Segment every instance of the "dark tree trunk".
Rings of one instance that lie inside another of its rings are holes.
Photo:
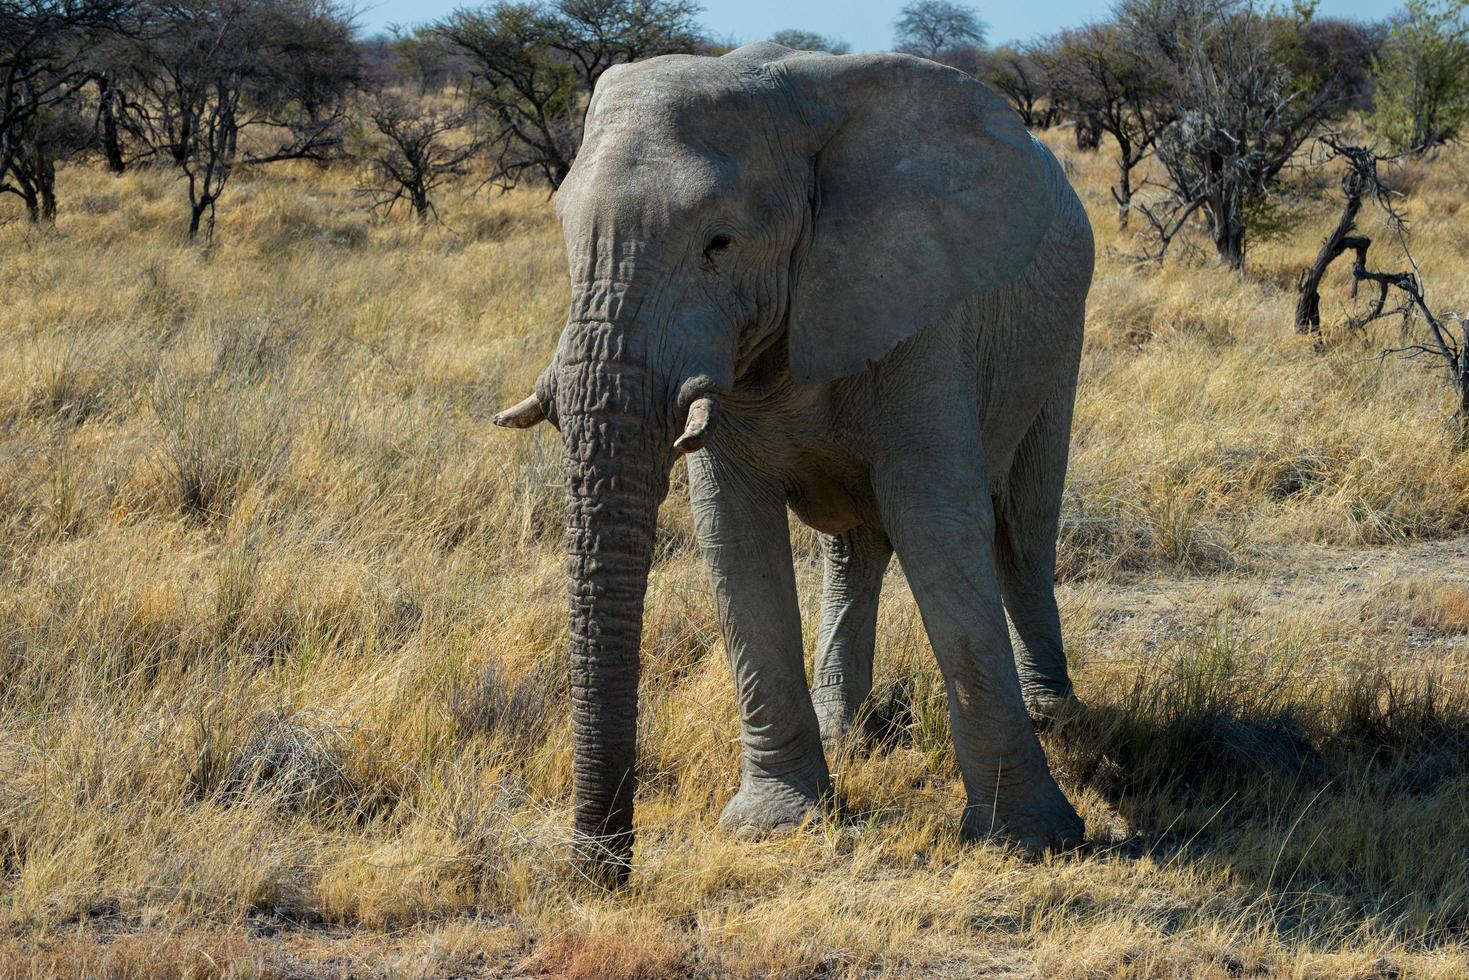
[[[1100,122],[1094,114],[1083,114],[1076,117],[1074,123],[1074,132],[1075,144],[1078,150],[1087,151],[1093,151],[1099,147],[1102,133]]]
[[[1211,196],[1207,208],[1211,231],[1219,262],[1236,271],[1243,266],[1245,250],[1245,231],[1241,204],[1237,195],[1227,189]]]
[[[97,77],[99,105],[98,112],[104,153],[109,171],[116,175],[124,174],[126,167],[120,136],[117,115],[117,92],[110,79],[104,74]]]
[[[579,861],[588,873],[609,884],[620,884],[630,869],[633,841],[640,634],[657,510],[667,491],[669,460],[647,373],[640,364],[617,353],[628,335],[605,324],[586,325],[574,344],[581,353],[565,353],[561,364],[558,400],[564,451],[567,503],[566,547],[568,564],[575,829]]]
[[[1343,175],[1342,188],[1346,199],[1337,225],[1323,243],[1312,265],[1302,275],[1298,289],[1300,294],[1295,310],[1295,330],[1301,334],[1318,334],[1321,328],[1319,286],[1329,265],[1349,247],[1350,236],[1355,227],[1355,221],[1360,209],[1363,183],[1354,168]]]
[[[28,186],[21,188],[20,194],[25,205],[29,222],[38,225],[41,221],[41,207],[39,197],[35,190]]]
[[[205,214],[210,212],[212,207],[212,200],[207,196],[201,196],[199,200],[191,205],[191,212],[188,230],[188,236],[191,241],[197,238]],[[212,226],[213,220],[211,214],[210,223],[210,237],[212,237]]]
[[[1117,137],[1119,146],[1118,167],[1118,184],[1114,191],[1114,197],[1118,205],[1118,214],[1119,228],[1125,230],[1129,224],[1132,197],[1131,170],[1135,163],[1130,142],[1126,137],[1114,133]]]
[[[11,181],[3,186],[5,191],[20,197],[24,204],[29,222],[33,224],[54,223],[57,211],[55,188],[55,161],[48,156],[49,148],[43,145],[25,146],[23,152],[13,155],[9,175]]]
[[[40,164],[38,179],[40,202],[40,220],[45,223],[54,224],[56,219],[57,211],[57,204],[55,192],[55,164],[49,160],[42,160]]]
[[[1469,317],[1459,321],[1459,345],[1456,358],[1450,357],[1450,376],[1458,397],[1458,404],[1455,417],[1456,429],[1453,446],[1456,452],[1469,451]]]
[[[182,167],[188,160],[192,151],[193,133],[193,125],[186,119],[180,123],[178,142],[170,147],[170,155],[175,165]]]
[[[1242,268],[1244,260],[1244,237],[1241,230],[1227,227],[1215,237],[1215,245],[1219,261],[1231,269],[1237,270]]]
[[[1469,346],[1466,346],[1461,356],[1462,362],[1459,368],[1457,383],[1459,402],[1455,420],[1457,427],[1454,443],[1455,450],[1460,452],[1469,450]],[[1469,325],[1463,331],[1465,344],[1469,344]]]

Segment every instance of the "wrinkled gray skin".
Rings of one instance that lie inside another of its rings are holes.
[[[1071,696],[1053,588],[1055,541],[1093,249],[1088,219],[1059,167],[995,94],[963,74],[907,55],[814,55],[760,43],[719,58],[672,56],[612,69],[598,85],[579,158],[557,197],[572,281],[570,316],[555,359],[529,398],[496,419],[517,428],[548,418],[562,433],[566,482],[576,831],[589,865],[620,882],[631,858],[640,628],[657,514],[677,452],[687,451],[697,535],[713,588],[742,716],[743,778],[721,821],[742,835],[796,825],[831,797],[823,744],[846,735],[871,687],[877,598],[892,554],[902,563],[945,679],[954,743],[968,798],[960,829],[967,838],[1002,837],[1033,850],[1078,844],[1083,824],[1054,781],[1026,708],[1043,713]],[[807,686],[786,508],[824,535],[827,565],[814,687]],[[1024,645],[1012,655],[1006,609]]]

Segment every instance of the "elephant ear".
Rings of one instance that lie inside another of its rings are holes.
[[[784,56],[767,64],[766,70],[792,84],[806,115],[824,137],[814,158],[813,219],[809,241],[795,266],[789,315],[789,343],[792,377],[801,382],[825,381],[857,373],[969,296],[999,288],[1027,269],[1053,217],[1055,192],[1042,154],[1015,114],[997,94],[961,72],[904,55]]]

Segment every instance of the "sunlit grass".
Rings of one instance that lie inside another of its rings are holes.
[[[1327,333],[1320,352],[1291,332],[1292,282],[1335,215],[1330,187],[1303,199],[1292,235],[1256,248],[1242,277],[1187,256],[1161,268],[1131,262],[1106,190],[1111,160],[1074,151],[1059,130],[1051,139],[1090,207],[1100,244],[1062,539],[1063,617],[1086,713],[1046,738],[1054,765],[1089,826],[1089,850],[1041,864],[957,841],[959,789],[939,681],[915,607],[898,575],[888,582],[879,629],[877,700],[891,738],[833,760],[846,812],[784,839],[743,844],[718,832],[716,814],[738,782],[737,726],[721,642],[680,490],[665,506],[645,625],[639,865],[626,892],[601,895],[565,863],[570,793],[558,446],[553,432],[504,433],[490,417],[525,393],[554,346],[567,292],[558,230],[542,193],[445,198],[443,225],[369,221],[346,173],[289,166],[238,178],[223,204],[212,250],[185,245],[182,189],[164,172],[64,171],[57,228],[0,227],[0,664],[0,842],[4,849],[0,974],[73,976],[331,975],[343,965],[393,976],[528,970],[579,976],[991,972],[1049,976],[1464,976],[1469,894],[1469,596],[1469,456],[1448,453],[1450,394],[1427,368],[1374,355],[1394,337]],[[1445,309],[1469,306],[1462,205],[1469,153],[1454,148],[1402,175],[1424,270]],[[797,564],[811,631],[819,566],[804,532]],[[1328,283],[1327,318],[1347,287],[1341,269]],[[1416,543],[1409,563],[1384,546]]]

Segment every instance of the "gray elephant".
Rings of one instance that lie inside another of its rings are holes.
[[[896,552],[915,596],[946,685],[953,737],[967,795],[961,834],[1010,840],[1032,850],[1079,844],[1083,824],[1054,781],[1030,716],[1071,697],[1053,585],[1055,541],[1094,248],[1088,218],[1057,163],[994,93],[960,72],[902,54],[829,56],[758,43],[717,58],[673,55],[611,69],[597,86],[577,162],[557,195],[572,283],[569,317],[555,357],[527,399],[495,419],[518,429],[548,418],[562,433],[566,486],[576,835],[589,866],[620,882],[631,862],[640,630],[657,514],[677,452],[687,453],[696,533],[713,588],[741,714],[743,780],[720,818],[732,831],[750,833],[796,825],[831,797],[823,743],[847,732],[871,686],[876,613],[883,572]],[[815,683],[808,688],[786,508],[824,537],[825,579]],[[1006,610],[1024,645],[1012,656]]]

